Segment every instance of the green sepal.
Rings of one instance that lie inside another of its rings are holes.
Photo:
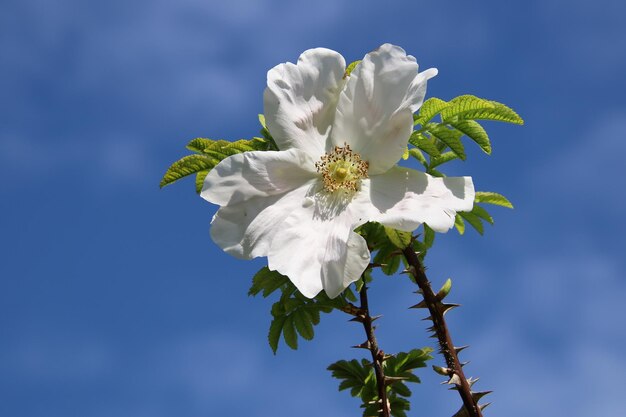
[[[362,62],[362,60],[356,60],[358,61],[351,62],[347,67],[342,78],[345,79],[350,76],[350,75],[352,72],[356,67],[356,66]]]

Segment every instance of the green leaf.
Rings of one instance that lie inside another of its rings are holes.
[[[435,231],[425,224],[423,225],[424,231],[424,233],[423,242],[427,249],[428,248],[432,247],[435,237]]]
[[[465,224],[463,218],[457,213],[455,217],[455,222],[454,226],[460,235],[463,235],[465,231]]]
[[[206,147],[210,146],[215,141],[205,138],[198,138],[191,140],[186,146],[187,149],[195,152],[202,153]]]
[[[460,216],[476,230],[480,235],[484,235],[484,228],[482,222],[479,217],[469,212],[459,212]]]
[[[431,163],[430,161],[429,169],[431,169],[448,162],[458,158],[457,154],[451,151],[450,151],[440,154],[440,156],[431,158]]]
[[[459,120],[490,120],[499,121],[522,125],[524,121],[516,112],[507,106],[496,101],[487,100],[471,95],[464,95],[455,98],[449,102],[449,106],[444,109],[441,113],[443,122],[453,122]]]
[[[486,221],[492,225],[494,224],[494,221],[492,217],[487,211],[487,210],[475,203],[471,212],[473,214]]]
[[[461,95],[450,100],[449,104],[441,113],[443,122],[453,121],[462,115],[471,112],[490,110],[495,107],[492,103],[487,100],[471,95]]]
[[[262,127],[262,128],[267,129],[266,124],[265,118],[264,114],[258,114],[258,119]]]
[[[160,183],[161,188],[189,175],[203,171],[207,171],[213,168],[219,161],[214,158],[204,155],[195,154],[186,156],[175,162],[170,166],[164,175]]]
[[[356,66],[362,62],[362,60],[358,60],[349,64],[345,71],[344,76],[343,74],[343,79],[345,79],[350,76],[350,75],[352,72],[356,67]]]
[[[414,123],[416,125],[418,124],[423,125],[430,121],[435,115],[439,113],[448,106],[448,103],[438,98],[432,97],[425,101],[419,109],[419,113]]]
[[[482,150],[487,154],[491,154],[491,144],[488,136],[486,132],[482,126],[478,123],[473,120],[460,120],[449,124],[467,136],[479,145]]]
[[[409,148],[409,155],[416,159],[426,168],[428,167],[428,163],[420,150],[415,148],[411,148],[410,150]]]
[[[274,317],[271,323],[268,335],[269,344],[274,354],[276,354],[281,333],[282,333],[284,324],[287,318],[286,316],[277,316],[279,317]]]
[[[412,234],[410,232],[406,232],[395,229],[385,226],[384,229],[387,236],[390,242],[398,248],[403,249],[409,246],[412,238]]]
[[[489,101],[494,107],[490,109],[480,109],[469,111],[458,116],[461,119],[484,120],[488,120],[506,122],[519,125],[523,125],[524,123],[523,119],[511,108],[501,103],[494,101]]]
[[[297,336],[294,321],[294,315],[290,315],[286,317],[283,328],[283,333],[284,339],[287,345],[293,349],[296,350],[298,346]]]
[[[308,313],[306,309],[300,309],[293,314],[293,321],[297,330],[301,337],[307,340],[312,340],[314,336],[314,332],[311,317]]]
[[[204,170],[206,171],[201,171],[197,173],[196,174],[195,183],[195,187],[196,193],[200,194],[202,190],[204,183],[204,181],[209,172],[208,170]]]
[[[419,132],[414,131],[409,139],[409,143],[418,148],[422,150],[428,154],[432,157],[440,156],[440,152],[436,145],[435,140],[427,137],[423,134]]]
[[[509,208],[513,208],[512,204],[507,198],[500,194],[493,192],[476,192],[475,198],[475,202],[496,205]]]
[[[267,297],[272,293],[283,285],[289,282],[289,278],[276,271],[272,271],[266,266],[258,271],[254,276],[252,285],[248,292],[248,296],[255,296],[262,291],[263,297]]]
[[[460,139],[462,133],[454,129],[448,129],[445,125],[435,124],[427,124],[428,132],[438,139],[450,148],[460,159],[465,160],[466,158],[464,147]]]
[[[203,181],[206,174],[222,160],[229,156],[239,153],[257,150],[268,150],[271,146],[271,142],[265,139],[259,138],[254,138],[250,140],[240,140],[233,142],[222,140],[213,140],[205,138],[195,138],[187,144],[187,149],[199,153],[186,156],[175,162],[168,168],[160,183],[161,188],[191,174],[201,174],[196,176],[195,187],[197,192],[201,191]]]

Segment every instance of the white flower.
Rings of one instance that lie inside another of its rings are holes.
[[[268,71],[264,102],[266,124],[281,151],[248,152],[231,156],[217,165],[206,178],[201,195],[204,199],[221,206],[212,220],[211,235],[214,241],[229,254],[246,259],[267,255],[269,268],[288,276],[301,293],[312,299],[323,289],[333,299],[361,275],[371,259],[366,242],[354,229],[371,220],[399,230],[412,231],[424,222],[440,233],[453,227],[456,212],[472,210],[475,191],[470,177],[436,178],[421,172],[395,165],[404,153],[413,127],[412,115],[422,104],[426,90],[426,81],[438,73],[432,68],[418,74],[418,64],[399,47],[387,44],[367,54],[348,78],[344,80],[345,60],[338,52],[321,48],[305,51],[299,58],[297,65],[290,63],[281,64]]]

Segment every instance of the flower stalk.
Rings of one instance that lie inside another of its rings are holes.
[[[444,316],[445,312],[457,305],[441,303],[444,296],[435,294],[425,273],[424,268],[418,256],[410,245],[402,251],[410,267],[409,269],[421,291],[424,301],[418,304],[414,308],[427,308],[430,313],[430,318],[433,323],[432,330],[439,342],[440,350],[447,364],[447,368],[434,368],[437,372],[449,377],[448,384],[454,385],[462,400],[465,410],[461,409],[457,415],[466,415],[470,417],[482,417],[482,407],[477,404],[478,399],[486,394],[486,392],[473,393],[470,388],[473,381],[469,381],[465,376],[462,368],[463,364],[458,360],[458,353],[462,348],[454,347]]]

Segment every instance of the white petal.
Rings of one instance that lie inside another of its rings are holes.
[[[275,235],[280,232],[282,224],[291,213],[299,209],[306,203],[307,195],[310,185],[306,184],[282,195],[267,196],[259,196],[232,204],[227,205],[219,209],[213,219],[211,229],[211,236],[215,243],[228,253],[236,257],[246,259],[262,256],[267,256],[271,242]]]
[[[237,203],[261,196],[269,196],[281,194],[298,187],[317,175],[313,160],[305,153],[296,149],[285,151],[264,151],[246,152],[230,156],[222,161],[209,172],[204,182],[201,196],[209,202],[223,206]]]
[[[434,230],[440,232],[445,232],[453,226],[456,212],[472,210],[475,193],[471,177],[453,177],[439,178],[414,170],[402,167],[394,167],[386,173],[372,177],[369,181],[369,195],[372,204],[379,214],[370,219],[400,230],[409,231],[415,230],[420,224],[425,223]]]
[[[324,153],[326,140],[334,119],[337,100],[344,83],[345,60],[339,53],[325,48],[316,48],[304,52],[299,58],[297,65],[290,63],[280,64],[269,71],[267,77],[267,87],[264,93],[264,110],[267,127],[281,150],[296,148],[307,152],[316,159]]]
[[[383,172],[395,165],[405,151],[413,126],[412,114],[421,106],[426,92],[426,81],[437,74],[436,68],[418,74],[418,65],[413,56],[407,56],[402,48],[388,44],[384,44],[376,50],[369,53],[351,74],[344,90],[340,95],[332,136],[332,145],[343,146],[344,142],[348,144],[365,159],[369,161],[370,175],[375,175]]]
[[[358,280],[369,263],[370,254],[364,239],[352,230],[365,220],[361,221],[359,214],[354,212],[350,205],[338,214],[320,215],[317,202],[303,210],[294,211],[282,224],[282,229],[272,241],[268,257],[269,269],[276,270],[289,277],[301,293],[308,297],[312,298],[324,289],[329,297],[333,298],[340,294],[350,283]]]

